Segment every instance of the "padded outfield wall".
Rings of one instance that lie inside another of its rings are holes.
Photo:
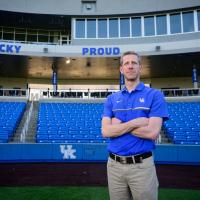
[[[79,144],[75,143],[69,144],[63,144],[55,143],[53,144],[48,143],[44,144],[0,144],[0,163],[17,162],[106,162],[108,156],[107,147],[106,149],[107,144]],[[169,164],[200,165],[200,145],[184,145],[164,144],[156,145],[156,149],[154,151],[154,156],[156,164]]]

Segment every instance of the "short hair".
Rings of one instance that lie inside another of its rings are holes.
[[[120,58],[120,66],[124,65],[123,64],[123,57],[127,55],[133,55],[137,56],[139,64],[141,64],[141,56],[137,53],[134,51],[127,51],[123,53]]]

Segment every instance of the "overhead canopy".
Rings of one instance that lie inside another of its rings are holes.
[[[66,65],[66,58],[40,57],[21,56],[11,55],[4,55],[0,54],[0,77],[30,78],[44,78],[51,79],[52,75],[52,66],[54,66],[58,73],[58,79],[62,80],[63,79],[96,79],[119,79],[119,58],[115,57],[106,57],[96,58],[78,57],[70,58],[70,63]],[[197,70],[200,71],[200,52],[195,53],[165,55],[147,56],[142,57],[142,62],[143,68],[141,78],[153,78],[176,77],[191,77],[193,67],[196,66]]]

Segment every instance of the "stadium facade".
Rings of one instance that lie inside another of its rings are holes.
[[[15,121],[14,132],[22,122],[23,129],[9,142],[0,135],[0,141],[7,144],[0,144],[0,162],[29,162],[58,162],[62,163],[71,162],[103,162],[107,159],[106,140],[100,138],[100,118],[101,108],[93,107],[97,102],[102,102],[107,95],[119,89],[119,85],[123,83],[119,73],[119,57],[124,51],[134,50],[142,55],[142,62],[143,68],[142,79],[145,83],[162,90],[166,96],[173,96],[175,101],[186,100],[198,102],[190,105],[190,109],[199,111],[200,107],[198,104],[200,95],[198,71],[200,71],[200,0],[170,0],[166,1],[158,0],[66,0],[43,0],[39,1],[29,0],[0,0],[0,93],[1,101],[26,101],[26,107],[23,103],[18,105],[12,104],[2,105],[5,109],[1,112],[9,114],[3,120],[11,119],[12,113],[18,113],[18,118],[14,117]],[[186,104],[175,106],[171,106],[172,111],[187,111],[186,117],[182,121],[186,121],[189,129],[179,129],[187,135],[172,135],[171,124],[166,125],[170,137],[177,140],[178,145],[165,144],[156,146],[155,158],[158,163],[165,164],[190,164],[199,165],[200,129],[199,116],[194,112],[190,112]],[[95,121],[94,117],[99,117],[92,130],[80,128],[82,123],[91,127],[91,122]],[[72,125],[67,131],[70,135],[65,135],[67,126],[59,126],[64,119]],[[85,105],[80,108],[73,101],[84,103],[94,101],[90,108]],[[27,135],[25,140],[24,132],[29,128],[35,129],[34,135]],[[9,121],[1,126],[0,131],[4,132],[4,125],[8,125],[8,131],[11,135],[11,125]],[[49,113],[62,116],[62,120],[58,120],[55,127],[54,120],[59,117],[48,116]],[[64,104],[54,103],[59,101],[71,102],[70,106],[66,108]],[[183,112],[177,112],[174,116],[175,120],[181,116]],[[89,139],[82,134],[87,135],[87,131],[94,137]],[[189,130],[190,126],[189,122],[195,122],[193,129]],[[27,140],[29,136],[35,140],[31,142]],[[6,110],[19,108],[19,110],[12,110],[7,113]],[[36,127],[29,127],[34,121]],[[77,112],[72,113],[77,108],[82,115]],[[74,118],[79,116],[78,124]],[[44,104],[51,99],[51,103]],[[77,132],[81,134],[78,139]],[[73,115],[71,119],[66,117]],[[176,129],[173,133],[178,133]],[[189,118],[188,114],[192,114]]]
[[[12,1],[12,2],[0,0],[1,30],[1,43],[0,47],[1,57],[1,74],[2,80],[0,83],[4,88],[16,87],[21,88],[26,88],[26,84],[36,83],[39,77],[41,84],[51,84],[52,72],[52,64],[56,70],[58,77],[58,86],[62,89],[76,88],[85,85],[85,88],[95,89],[91,85],[101,85],[103,89],[118,89],[119,81],[119,72],[118,67],[120,54],[128,50],[134,50],[143,55],[143,72],[142,77],[145,83],[150,84],[154,87],[159,88],[192,88],[192,68],[199,67],[200,29],[200,4],[199,0],[187,1],[169,1],[165,2],[157,0],[151,0],[133,1],[129,0],[121,1],[105,1],[101,0],[87,1],[61,1],[41,1],[37,3],[34,1]],[[64,62],[70,58],[72,62],[68,65]],[[7,77],[10,76],[10,81],[6,81],[3,77]],[[17,84],[15,78],[22,78]],[[5,70],[5,66],[8,69],[9,73]],[[20,55],[17,58],[12,55]],[[176,83],[174,83],[174,77],[176,77]],[[36,87],[42,87],[40,84]]]

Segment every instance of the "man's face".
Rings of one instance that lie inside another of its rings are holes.
[[[140,76],[141,69],[141,65],[139,64],[138,57],[135,55],[125,55],[123,58],[123,62],[121,68],[120,66],[120,71],[124,76],[126,80],[130,81],[134,81],[139,80]]]

